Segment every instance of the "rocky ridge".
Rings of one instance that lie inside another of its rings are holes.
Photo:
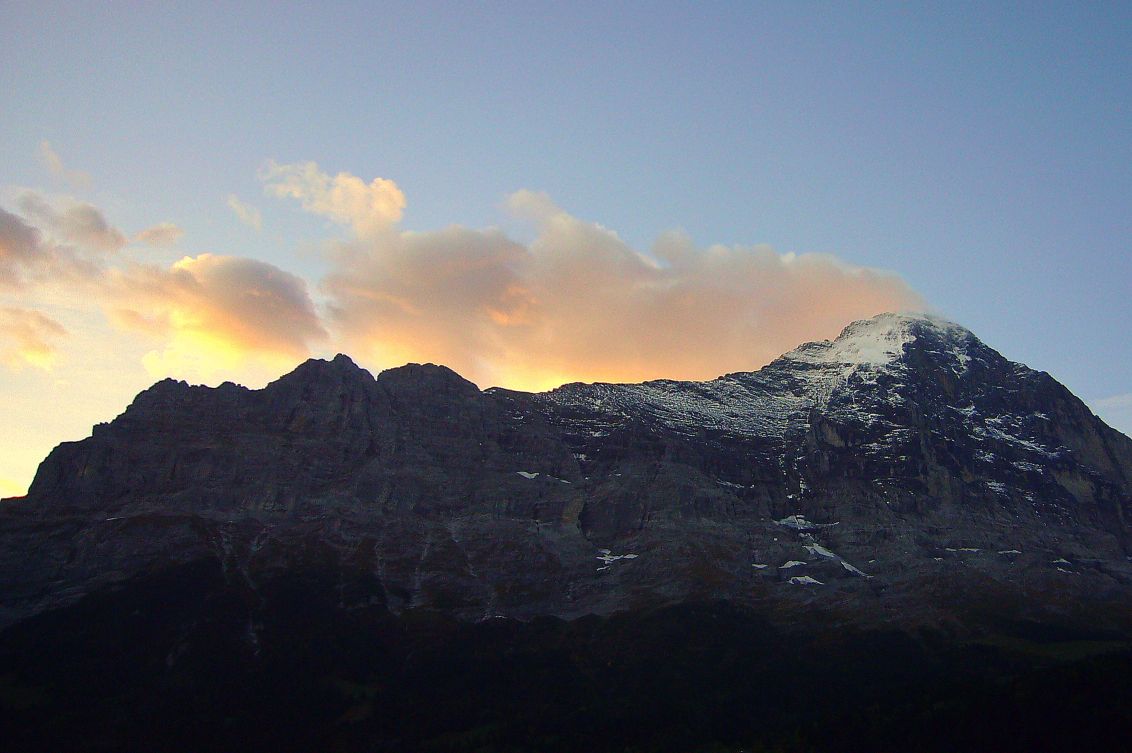
[[[112,423],[96,426],[90,439],[61,445],[43,462],[27,496],[0,506],[0,624],[10,624],[164,569],[214,561],[243,601],[248,645],[254,647],[265,587],[290,571],[322,572],[340,609],[382,608],[396,615],[425,609],[469,621],[545,615],[567,618],[722,599],[787,625],[820,617],[860,626],[887,624],[977,630],[988,620],[1054,622],[1125,631],[1132,628],[1132,440],[1107,427],[1050,375],[1010,362],[960,326],[933,318],[886,314],[848,325],[835,341],[804,344],[761,369],[702,382],[654,381],[636,385],[572,384],[538,395],[494,388],[484,391],[442,366],[410,365],[371,376],[345,356],[309,362],[257,392],[228,383],[210,389],[165,379],[144,392]]]

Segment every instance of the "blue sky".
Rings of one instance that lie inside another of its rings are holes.
[[[452,225],[481,229],[493,226],[523,245],[548,232],[508,199],[517,191],[543,192],[569,217],[613,231],[628,248],[647,253],[665,232],[681,229],[697,247],[770,245],[779,254],[831,254],[846,265],[892,271],[931,308],[965,325],[1007,356],[1051,373],[1127,433],[1132,426],[1132,356],[1125,344],[1132,327],[1132,259],[1132,6],[1124,4],[514,3],[151,4],[12,2],[0,6],[0,160],[0,208],[20,215],[20,196],[30,190],[55,205],[84,201],[128,235],[167,221],[183,231],[176,243],[118,251],[132,264],[172,265],[179,257],[207,253],[262,261],[304,280],[319,311],[334,264],[327,245],[354,242],[339,220],[273,192],[268,166],[315,162],[324,173],[393,180],[405,199],[398,230],[428,234]],[[47,312],[70,332],[49,369],[30,366],[0,382],[14,396],[85,361],[74,334],[84,325],[59,319],[64,290],[43,298],[27,288],[7,293],[4,306]],[[231,195],[261,214],[259,230],[239,221],[228,203]],[[113,416],[109,403],[84,413],[76,427]],[[155,375],[134,366],[123,392]],[[329,324],[330,338],[308,348],[313,355],[340,345]],[[123,349],[123,364],[154,344]]]

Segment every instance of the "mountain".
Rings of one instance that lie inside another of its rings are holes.
[[[1030,738],[993,726],[963,744],[1053,746],[1049,720],[1068,719],[1092,743],[1132,730],[1118,719],[1053,713],[1025,693],[1064,671],[1084,699],[1099,686],[1132,700],[1132,688],[1114,668],[1132,660],[1132,440],[1106,426],[1050,375],[1007,360],[963,327],[935,318],[886,314],[850,324],[836,340],[804,344],[761,369],[702,382],[571,384],[541,394],[479,388],[443,366],[413,364],[372,376],[345,356],[308,362],[261,390],[160,381],[84,441],[61,444],[43,461],[27,496],[0,505],[0,708],[22,730],[28,749],[51,744],[89,749],[227,747],[376,749],[533,749],[690,749],[707,744],[830,745],[906,743],[930,707],[967,719],[980,692],[1034,722]],[[231,706],[252,687],[274,705],[247,705],[239,720],[292,711],[278,737],[243,738],[249,728],[185,690],[205,688]],[[796,683],[799,674],[827,685],[774,703],[753,695],[752,676]],[[177,735],[108,710],[108,696],[185,726]],[[851,709],[901,693],[885,724],[862,724]],[[678,688],[704,690],[695,720],[667,712]],[[468,682],[489,685],[508,707],[461,703]],[[558,689],[499,680],[511,664]],[[282,678],[301,691],[303,715],[277,695]],[[606,698],[596,711],[559,683]],[[925,749],[958,742],[946,723]],[[153,701],[156,688],[182,705]],[[102,739],[67,731],[101,729]]]

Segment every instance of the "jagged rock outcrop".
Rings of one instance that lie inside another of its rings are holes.
[[[1008,361],[958,325],[926,317],[883,315],[849,325],[836,341],[806,344],[759,370],[702,382],[655,381],[637,385],[573,384],[539,395],[496,389],[483,391],[443,366],[411,365],[372,376],[344,356],[308,362],[258,392],[228,383],[210,389],[165,379],[139,395],[123,414],[82,441],[62,444],[44,461],[26,498],[6,501],[0,511],[1,622],[9,623],[164,567],[211,560],[245,593],[249,624],[256,623],[257,591],[282,572],[316,566],[335,574],[341,607],[375,603],[391,611],[436,610],[467,620],[544,615],[567,617],[715,598],[727,599],[789,623],[819,608],[854,623],[951,624],[966,630],[987,613],[1132,628],[1132,440],[1107,427],[1051,376]]]

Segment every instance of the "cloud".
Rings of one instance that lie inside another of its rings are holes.
[[[1098,407],[1107,408],[1113,408],[1132,409],[1132,393],[1126,393],[1105,398],[1095,401]]]
[[[1132,437],[1132,393],[1125,393],[1093,401],[1093,407],[1097,413],[1107,424],[1129,436]]]
[[[42,161],[48,170],[53,176],[63,179],[76,188],[82,189],[89,188],[91,181],[90,175],[84,172],[66,168],[61,159],[48,140],[42,140],[39,145],[39,154]]]
[[[333,315],[349,349],[359,348],[388,365],[415,360],[435,360],[470,371],[481,358],[491,359],[499,350],[495,340],[506,330],[501,321],[520,322],[527,302],[519,268],[528,252],[496,230],[479,231],[453,227],[436,232],[392,234],[373,244],[357,244],[340,249],[335,271],[322,285],[332,301]]]
[[[397,227],[405,199],[392,181],[323,174],[314,163],[271,165],[262,174],[269,193],[297,199],[305,209],[350,225],[355,233],[328,246],[328,273],[320,282],[326,316],[320,316],[304,280],[267,263],[241,257],[207,254],[186,257],[170,267],[134,263],[110,253],[126,240],[93,205],[47,199],[29,190],[18,198],[23,217],[0,210],[0,285],[22,292],[30,281],[65,284],[70,301],[79,300],[77,284],[87,284],[92,307],[100,306],[116,329],[139,334],[154,343],[144,362],[152,374],[193,378],[246,373],[251,364],[285,367],[330,343],[376,368],[412,361],[446,363],[480,384],[540,389],[575,380],[635,381],[652,378],[709,378],[731,371],[754,369],[804,341],[835,336],[847,322],[889,310],[923,309],[923,300],[897,276],[852,265],[830,255],[779,253],[766,246],[699,246],[680,232],[664,233],[648,251],[632,248],[612,230],[570,215],[541,192],[519,191],[506,201],[509,211],[533,224],[533,241],[520,243],[499,230],[454,226],[426,232],[408,232]],[[181,230],[167,222],[142,231],[135,238],[153,244],[176,242]],[[232,211],[254,210],[230,195]]]
[[[47,280],[62,282],[93,278],[100,272],[97,264],[83,257],[72,248],[57,245],[45,239],[41,231],[18,216],[0,208],[0,289],[24,289],[29,283]]]
[[[315,162],[280,165],[271,160],[260,174],[268,193],[277,197],[298,199],[305,210],[328,218],[338,223],[351,226],[358,236],[368,236],[387,228],[400,220],[405,204],[404,195],[393,180],[374,178],[368,185],[363,179],[342,171],[334,176],[321,172]]]
[[[0,307],[0,362],[13,371],[28,365],[49,371],[57,355],[52,342],[67,335],[66,330],[56,321],[34,310],[10,307]]]
[[[235,368],[251,358],[289,364],[308,355],[311,345],[327,337],[303,280],[272,265],[247,258],[206,254],[181,259],[169,268],[135,266],[112,273],[106,312],[117,327],[140,332],[164,341],[163,349],[151,351],[145,358],[145,366],[155,375],[190,374],[208,375]]]
[[[634,381],[651,378],[710,378],[726,372],[756,368],[807,340],[834,337],[847,322],[884,311],[923,308],[923,300],[897,276],[854,266],[828,255],[779,253],[766,246],[698,246],[681,233],[666,233],[647,254],[632,249],[611,230],[569,215],[543,194],[521,191],[509,198],[508,208],[535,223],[536,237],[529,245],[518,244],[499,231],[454,227],[432,232],[388,232],[338,244],[332,257],[333,271],[322,281],[333,321],[347,349],[382,365],[425,360],[446,363],[480,384],[541,389],[574,380]]]
[[[23,281],[24,272],[40,265],[45,255],[42,249],[40,232],[17,216],[0,209],[0,287],[19,287]]]
[[[24,191],[17,200],[25,218],[0,209],[0,293],[6,288],[21,295],[21,303],[51,301],[92,314],[101,309],[115,329],[145,335],[158,346],[145,357],[144,364],[153,375],[209,379],[218,374],[247,375],[252,370],[289,368],[309,354],[311,344],[327,338],[304,281],[268,263],[240,257],[208,254],[184,258],[169,267],[131,262],[126,256],[107,254],[126,239],[109,224],[97,208],[64,200],[48,200],[34,191]],[[23,363],[47,364],[53,352],[48,348],[50,329],[44,321],[7,314],[6,348],[0,352],[8,365]],[[160,223],[137,233],[135,241],[155,246],[175,244],[184,232],[173,223]],[[57,242],[60,237],[70,239],[75,245]]]
[[[183,237],[184,231],[174,223],[164,222],[136,233],[135,240],[146,245],[157,247],[162,247],[174,245]]]
[[[258,231],[262,230],[262,216],[259,210],[253,206],[244,203],[234,194],[230,194],[227,199],[227,205],[236,215],[240,221]]]
[[[126,236],[119,230],[111,226],[99,209],[88,203],[62,199],[62,208],[58,209],[41,195],[32,191],[25,191],[16,200],[20,213],[62,242],[72,243],[82,248],[108,253],[115,252],[127,244]]]

